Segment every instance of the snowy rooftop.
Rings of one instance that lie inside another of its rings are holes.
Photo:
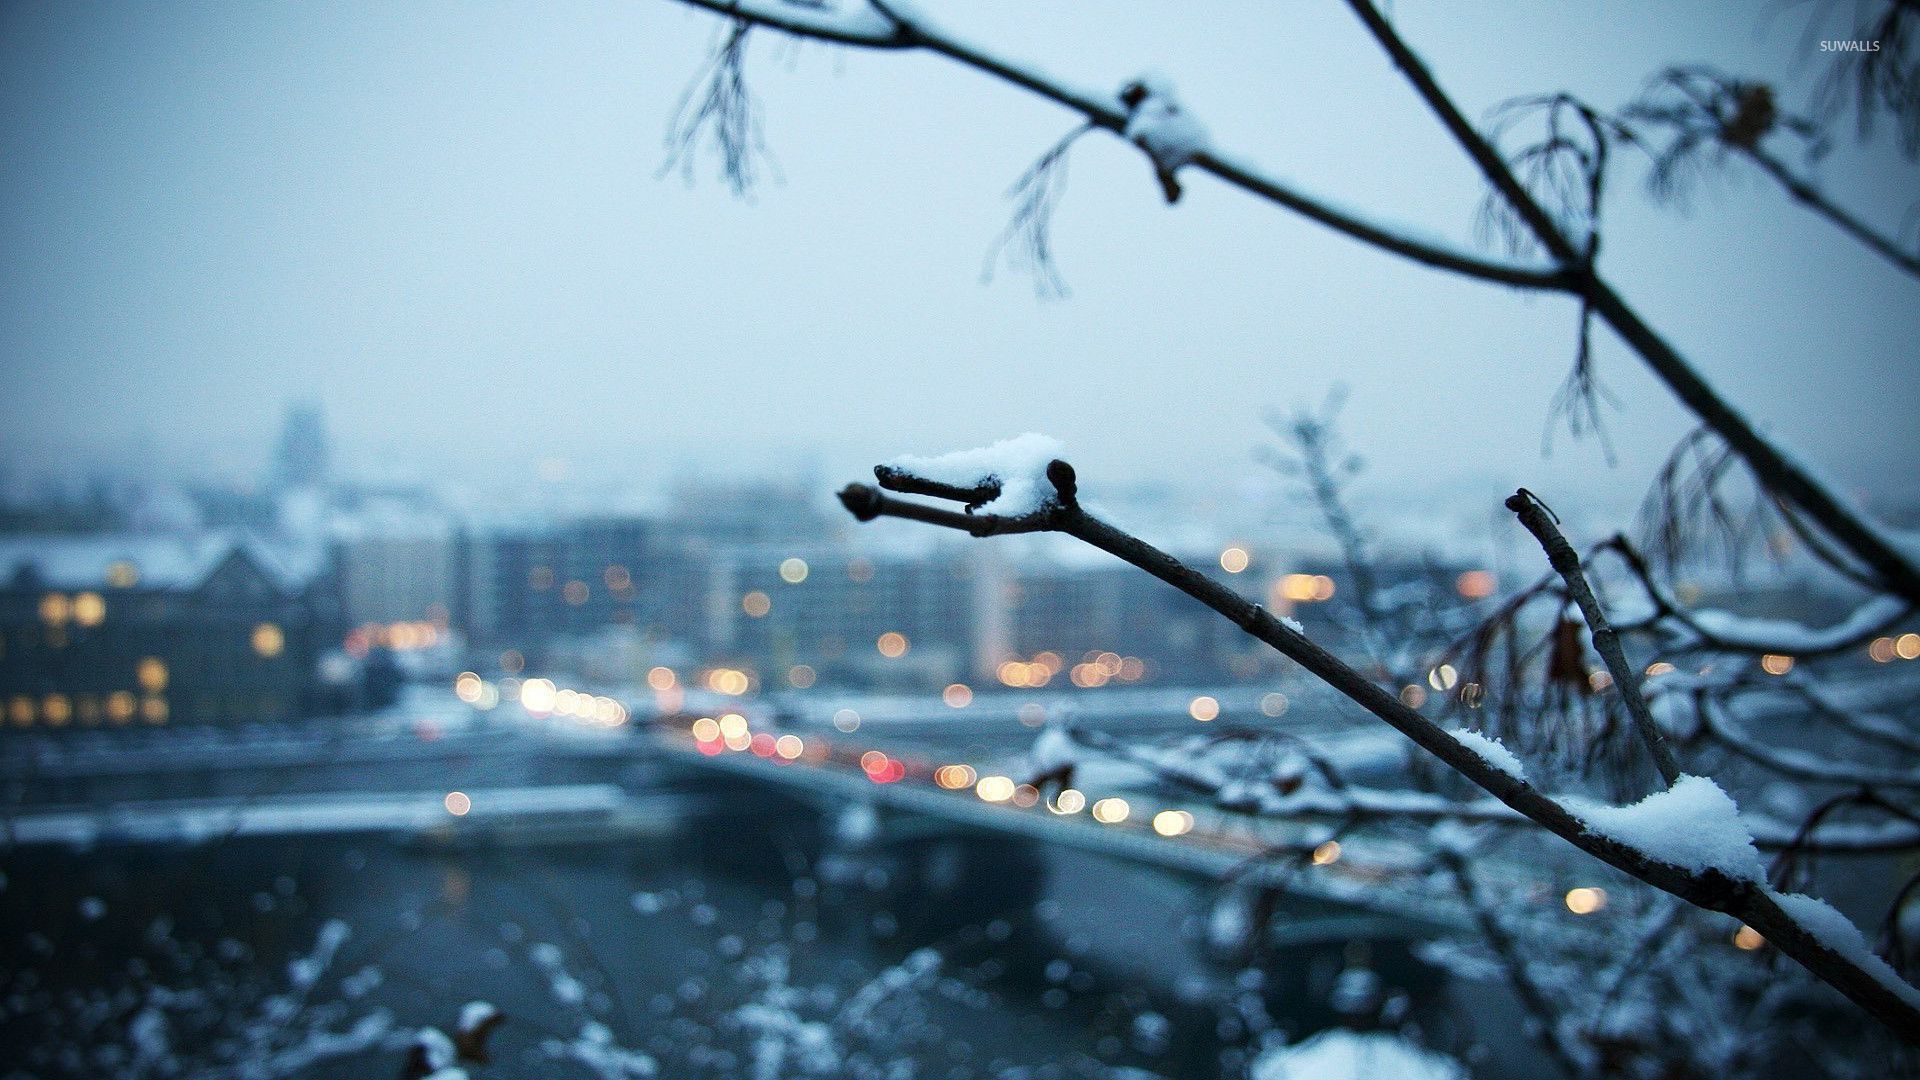
[[[206,533],[186,536],[133,534],[58,535],[54,534],[20,535],[0,538],[0,582],[13,582],[26,573],[40,586],[71,590],[109,587],[112,570],[123,564],[132,569],[138,588],[180,591],[197,587],[234,552],[240,551],[284,589],[296,590],[314,581],[325,569],[324,552],[311,545],[273,544],[254,538],[222,533]]]

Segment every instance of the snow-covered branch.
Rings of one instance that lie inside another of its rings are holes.
[[[1061,458],[1039,463],[1034,437],[943,457],[900,461],[875,473],[882,487],[851,484],[840,493],[841,502],[860,521],[894,516],[984,536],[1002,533],[1047,531],[1064,533],[1120,558],[1185,592],[1293,661],[1512,809],[1607,865],[1701,907],[1733,914],[1905,1039],[1920,1040],[1920,994],[1872,954],[1847,920],[1812,897],[1781,896],[1767,889],[1761,862],[1733,801],[1712,780],[1688,775],[1631,807],[1608,807],[1552,796],[1423,715],[1308,638],[1296,624],[1276,617],[1208,576],[1082,508],[1075,470]],[[959,511],[881,491],[913,491],[962,505]],[[1004,497],[1006,515],[994,511]]]
[[[1031,64],[1015,60],[946,29],[903,2],[845,0],[681,0],[730,17],[801,36],[857,47],[927,50],[1020,87],[1078,113],[1089,124],[1132,142],[1147,156],[1164,188],[1182,167],[1200,170],[1354,239],[1429,266],[1504,285],[1547,291],[1570,291],[1571,277],[1559,266],[1492,259],[1421,236],[1417,229],[1383,223],[1340,206],[1336,201],[1311,193],[1206,140],[1190,113],[1170,108],[1168,91],[1141,93],[1130,107],[1126,88],[1144,84],[1144,80],[1130,80],[1117,92],[1100,92],[1074,86]]]

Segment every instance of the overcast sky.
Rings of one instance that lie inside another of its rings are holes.
[[[564,458],[578,477],[655,482],[681,473],[815,470],[834,482],[897,452],[932,452],[1037,429],[1067,440],[1085,476],[1193,483],[1250,474],[1266,410],[1318,400],[1336,380],[1351,385],[1350,433],[1385,488],[1620,492],[1641,489],[1686,422],[1627,352],[1599,338],[1622,464],[1609,473],[1591,442],[1540,453],[1547,407],[1573,353],[1573,306],[1461,280],[1371,251],[1202,176],[1169,208],[1137,152],[1102,134],[1077,145],[1054,239],[1072,298],[1041,303],[1018,274],[978,279],[1012,179],[1075,121],[1064,111],[937,58],[755,43],[750,65],[783,181],[736,201],[703,158],[695,185],[658,177],[667,118],[720,24],[668,0],[496,3],[55,3],[0,5],[0,448],[16,473],[100,466],[257,475],[289,398],[322,400],[344,470],[364,477],[530,477],[542,458]],[[1741,408],[1850,484],[1912,486],[1920,288],[1755,180],[1699,200],[1690,216],[1647,207],[1636,165],[1617,193],[1603,267]],[[1219,144],[1372,213],[1468,241],[1478,189],[1473,174],[1341,3],[923,3],[980,40],[1094,87],[1114,87],[1144,68],[1168,74]],[[1781,80],[1792,107],[1832,60],[1806,37],[1814,3],[1398,3],[1396,21],[1473,117],[1508,96],[1563,87],[1618,106],[1661,64],[1700,60]],[[1847,145],[1822,170],[1835,192],[1880,221],[1899,223],[1914,175]]]

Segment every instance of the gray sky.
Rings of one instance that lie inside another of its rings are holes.
[[[1363,248],[1202,176],[1169,209],[1137,153],[1103,134],[1078,144],[1054,239],[1074,296],[1043,304],[1017,274],[978,281],[1011,181],[1074,121],[1063,111],[933,57],[756,45],[751,63],[783,181],[737,202],[702,160],[698,184],[657,178],[668,114],[715,35],[716,20],[665,0],[611,3],[11,3],[0,12],[0,449],[18,472],[107,464],[224,475],[257,474],[288,398],[321,398],[345,469],[365,476],[530,477],[539,458],[564,457],[579,477],[654,482],[679,473],[818,470],[834,481],[902,451],[933,452],[1036,429],[1066,439],[1085,476],[1189,482],[1250,475],[1264,410],[1318,400],[1335,380],[1351,384],[1350,435],[1386,488],[1637,492],[1686,424],[1622,348],[1600,338],[1623,465],[1609,473],[1590,441],[1539,454],[1547,406],[1573,354],[1573,308],[1430,272]],[[1754,180],[1700,200],[1688,217],[1647,207],[1634,170],[1616,196],[1604,265],[1656,324],[1763,425],[1851,484],[1911,486],[1920,288]],[[1168,74],[1220,144],[1373,213],[1467,239],[1478,191],[1473,174],[1340,3],[927,3],[981,40],[1098,88],[1151,68]],[[1617,106],[1660,64],[1695,59],[1785,80],[1793,107],[1829,61],[1803,37],[1811,4],[1459,4],[1398,0],[1394,17],[1473,116],[1507,96],[1560,87]],[[1848,144],[1824,165],[1833,190],[1881,221],[1899,222],[1912,178]]]

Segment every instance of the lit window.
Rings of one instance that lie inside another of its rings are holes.
[[[63,726],[68,723],[72,716],[72,706],[66,695],[56,693],[46,695],[43,700],[41,709],[45,722],[51,726]]]
[[[106,608],[103,598],[96,592],[81,592],[74,597],[72,603],[72,614],[74,622],[83,627],[97,627],[105,618]]]
[[[169,707],[167,701],[162,697],[150,696],[143,700],[141,707],[141,713],[143,718],[147,723],[157,725],[165,724],[169,717]]]
[[[169,674],[166,664],[156,657],[145,657],[140,660],[137,666],[137,681],[143,689],[153,693],[157,693],[167,689]]]
[[[285,646],[285,637],[283,632],[275,623],[265,622],[256,625],[251,634],[251,647],[256,654],[263,658],[272,658],[281,654]]]
[[[105,576],[108,584],[115,588],[130,588],[138,583],[139,577],[137,568],[133,563],[122,560],[110,564],[107,568]]]
[[[49,593],[43,596],[38,609],[42,620],[51,626],[64,625],[72,615],[70,600],[62,593]]]

